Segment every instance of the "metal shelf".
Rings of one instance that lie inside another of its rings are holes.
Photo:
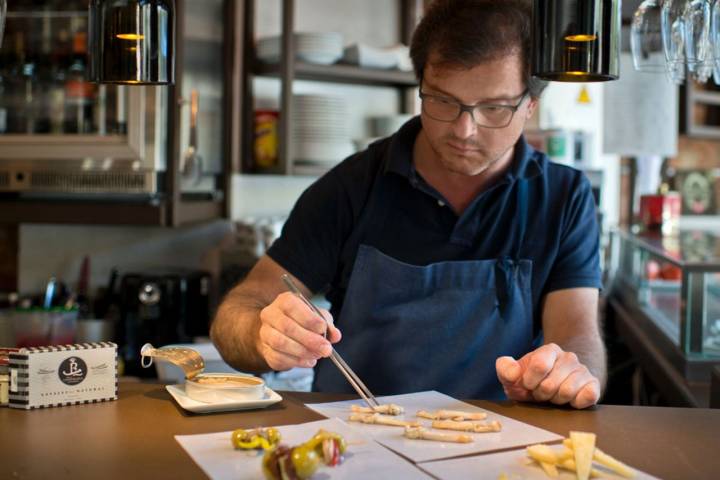
[[[411,87],[417,85],[417,81],[413,73],[399,70],[387,70],[371,69],[345,64],[321,65],[304,62],[294,62],[294,75],[296,79],[339,83],[397,87]],[[255,74],[263,76],[281,77],[281,68],[279,64],[270,64],[258,61],[254,69]]]
[[[278,165],[270,173],[292,175],[292,153],[290,119],[292,114],[293,81],[298,80],[308,80],[332,83],[377,86],[394,88],[399,91],[399,111],[408,112],[415,101],[412,89],[417,83],[413,72],[373,69],[346,64],[319,65],[297,60],[293,54],[296,50],[294,31],[295,0],[283,0],[282,5],[281,32],[279,50],[280,54],[279,63],[264,63],[259,61],[254,46],[255,32],[256,0],[244,0],[244,51],[243,58],[245,66],[243,82],[243,105],[248,106],[243,113],[243,124],[250,126],[254,126],[254,113],[251,106],[254,105],[253,83],[248,77],[254,75],[280,78],[279,111],[284,113],[279,117],[277,130],[278,146]],[[399,10],[398,41],[405,44],[409,44],[412,32],[423,11],[424,0],[396,0],[396,6]],[[255,167],[253,163],[253,128],[244,128],[242,157],[245,161],[242,166],[242,172],[252,173]]]

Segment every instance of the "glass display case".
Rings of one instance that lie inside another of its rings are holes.
[[[240,163],[241,99],[241,86],[236,84],[242,63],[242,3],[231,0],[175,1],[176,28],[175,85],[150,86],[99,84],[89,82],[88,41],[88,2],[84,0],[15,0],[10,6],[0,53],[0,223],[88,223],[174,226],[220,218],[226,215],[231,172]]]
[[[38,2],[28,0],[13,1],[5,24],[5,35],[0,52],[0,192],[10,192],[27,196],[51,193],[76,194],[131,194],[154,195],[162,191],[161,177],[166,168],[168,87],[133,87],[95,84],[88,81],[87,35],[88,23],[88,5],[86,1],[72,0]]]
[[[613,230],[612,235],[611,267],[613,288],[622,291],[625,297],[632,297],[637,306],[682,353],[688,360],[720,361],[720,236],[706,231],[680,231],[674,235],[664,235],[652,232],[635,234],[622,230]]]

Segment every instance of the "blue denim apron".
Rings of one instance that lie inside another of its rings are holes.
[[[495,259],[439,262],[423,266],[410,265],[390,257],[369,245],[382,227],[388,209],[382,206],[392,199],[382,194],[376,195],[380,182],[375,184],[365,216],[364,242],[360,243],[342,308],[336,323],[343,332],[343,339],[335,347],[375,395],[435,390],[460,398],[504,399],[505,395],[496,375],[495,362],[498,356],[509,355],[519,358],[533,348],[533,331],[531,283],[532,261],[519,257],[524,235],[527,212],[527,180],[517,179],[518,228],[520,233],[511,251],[515,254]],[[328,392],[353,392],[352,387],[331,362],[323,359],[316,368],[314,390]]]

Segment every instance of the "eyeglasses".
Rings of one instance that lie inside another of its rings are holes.
[[[422,101],[422,111],[432,119],[445,122],[453,122],[464,112],[468,112],[476,124],[482,127],[489,128],[503,128],[509,125],[513,117],[529,93],[527,88],[521,95],[519,102],[515,105],[507,105],[484,103],[480,103],[473,105],[466,105],[447,97],[420,92],[419,96]]]

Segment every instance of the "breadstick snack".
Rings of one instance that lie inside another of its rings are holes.
[[[354,413],[349,416],[349,421],[370,424],[405,427],[412,426],[420,426],[419,422],[405,421],[374,413]]]
[[[405,427],[404,436],[410,439],[414,439],[458,443],[470,443],[474,441],[471,436],[464,434],[454,434],[431,431],[421,427]]]
[[[463,421],[441,420],[436,420],[431,423],[432,428],[448,430],[464,431],[476,433],[498,432],[501,431],[501,424],[497,421],[493,421],[488,423],[484,422]]]
[[[380,405],[376,407],[363,407],[356,405],[351,405],[351,411],[354,413],[377,413],[389,415],[399,415],[404,413],[404,407],[394,404],[386,404],[384,405]]]
[[[426,418],[432,420],[449,420],[460,421],[469,420],[473,421],[486,419],[488,415],[484,412],[468,412],[453,410],[439,410],[432,412],[421,410],[416,413],[417,417]]]

